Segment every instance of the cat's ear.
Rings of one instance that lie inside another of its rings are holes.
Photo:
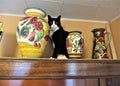
[[[56,18],[60,20],[61,16],[62,15],[60,15]]]
[[[48,19],[51,19],[51,17],[52,16],[48,15]]]

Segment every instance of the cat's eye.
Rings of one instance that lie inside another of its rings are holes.
[[[52,22],[51,20],[50,24],[54,23]]]
[[[55,24],[58,24],[58,22],[55,22]]]

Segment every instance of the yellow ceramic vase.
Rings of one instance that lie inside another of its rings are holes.
[[[20,50],[21,55],[24,57],[41,57],[43,53],[47,43],[48,39],[49,29],[48,31],[49,26],[47,22],[46,22],[44,18],[46,15],[46,14],[42,9],[36,8],[29,8],[25,9],[25,11],[26,17],[23,17],[19,22],[18,27],[16,32],[17,36],[17,39]]]

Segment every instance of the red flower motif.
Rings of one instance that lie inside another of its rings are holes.
[[[41,46],[40,42],[39,44],[38,42],[37,47],[40,48]]]
[[[34,28],[39,31],[40,30],[44,27],[43,26],[42,22],[38,21],[37,17],[33,17],[30,21],[31,24],[33,24]]]
[[[30,33],[30,36],[29,41],[34,41],[35,37],[35,32],[34,31]]]
[[[81,48],[83,45],[83,39],[80,39],[79,44]]]
[[[39,31],[40,30],[43,28],[43,24],[40,22],[36,22],[32,25],[34,25],[35,29]]]
[[[34,41],[34,46],[37,47],[37,43],[35,42]]]
[[[44,38],[47,42],[49,38],[49,37],[47,34]]]
[[[41,44],[36,42],[34,42],[34,46],[40,48],[41,46]]]
[[[37,22],[38,22],[37,17],[34,17],[30,19],[30,23],[33,24]]]

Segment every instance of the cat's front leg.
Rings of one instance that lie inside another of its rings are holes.
[[[50,57],[50,59],[54,59],[56,58]]]
[[[64,55],[58,55],[57,59],[69,59]]]
[[[68,56],[67,48],[66,50],[65,48],[63,53],[66,57],[67,58],[69,59],[69,54]]]

